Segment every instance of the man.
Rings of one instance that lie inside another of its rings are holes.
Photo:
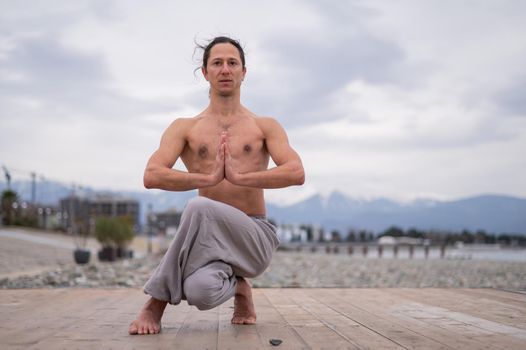
[[[161,318],[167,303],[178,304],[182,299],[202,310],[212,308],[235,296],[232,324],[255,324],[256,316],[250,285],[246,279],[261,274],[270,263],[272,254],[279,243],[274,226],[267,222],[263,189],[284,187],[304,184],[304,172],[300,157],[290,146],[285,132],[278,122],[271,118],[257,116],[240,103],[240,89],[246,73],[244,52],[238,41],[225,37],[216,37],[205,48],[201,70],[210,87],[210,104],[203,112],[192,118],[181,118],[174,121],[163,134],[159,148],[152,155],[147,165],[144,176],[145,187],[176,191],[198,190],[199,196],[189,201],[184,209],[179,229],[166,254],[143,289],[151,296],[129,328],[129,334],[155,334],[161,330]],[[179,157],[187,168],[187,172],[171,169]],[[269,156],[277,166],[268,170]]]

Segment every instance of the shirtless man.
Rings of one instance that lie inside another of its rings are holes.
[[[275,235],[275,227],[267,222],[263,189],[278,188],[304,184],[304,172],[301,159],[289,144],[285,131],[276,120],[266,117],[258,117],[240,103],[240,89],[246,73],[244,51],[238,42],[226,37],[216,37],[204,49],[202,73],[210,85],[210,104],[203,112],[192,118],[181,118],[174,121],[163,134],[159,148],[152,155],[145,170],[144,183],[146,188],[157,188],[170,191],[184,191],[198,189],[199,196],[189,201],[184,210],[178,232],[160,264],[143,290],[151,296],[129,328],[129,334],[155,334],[160,332],[162,315],[167,303],[176,304],[185,299],[200,309],[211,309],[235,295],[232,324],[255,324],[256,317],[251,288],[246,278],[254,277],[263,272],[270,262],[271,255],[279,243]],[[188,172],[171,169],[180,156]],[[268,170],[269,157],[277,166]]]

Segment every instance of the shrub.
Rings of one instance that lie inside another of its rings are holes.
[[[103,247],[112,246],[121,247],[133,239],[134,235],[131,226],[127,218],[113,217],[101,217],[96,220],[95,229],[95,237]]]

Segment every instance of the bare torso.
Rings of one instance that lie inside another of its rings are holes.
[[[248,111],[232,120],[222,122],[217,118],[212,117],[205,112],[193,118],[186,120],[187,124],[185,139],[186,143],[181,154],[181,158],[189,173],[210,173],[214,166],[222,132],[227,131],[232,160],[238,162],[240,172],[253,172],[267,169],[269,162],[269,153],[266,147],[264,133],[260,127],[258,118]],[[214,186],[199,189],[199,195],[228,204],[250,215],[265,215],[264,189],[234,185],[225,179]]]

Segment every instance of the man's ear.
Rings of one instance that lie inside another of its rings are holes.
[[[208,77],[208,73],[206,68],[205,67],[201,67],[201,70],[204,77],[207,81],[209,80]]]
[[[245,76],[247,72],[247,71],[246,67],[243,67],[243,81],[245,77]]]

